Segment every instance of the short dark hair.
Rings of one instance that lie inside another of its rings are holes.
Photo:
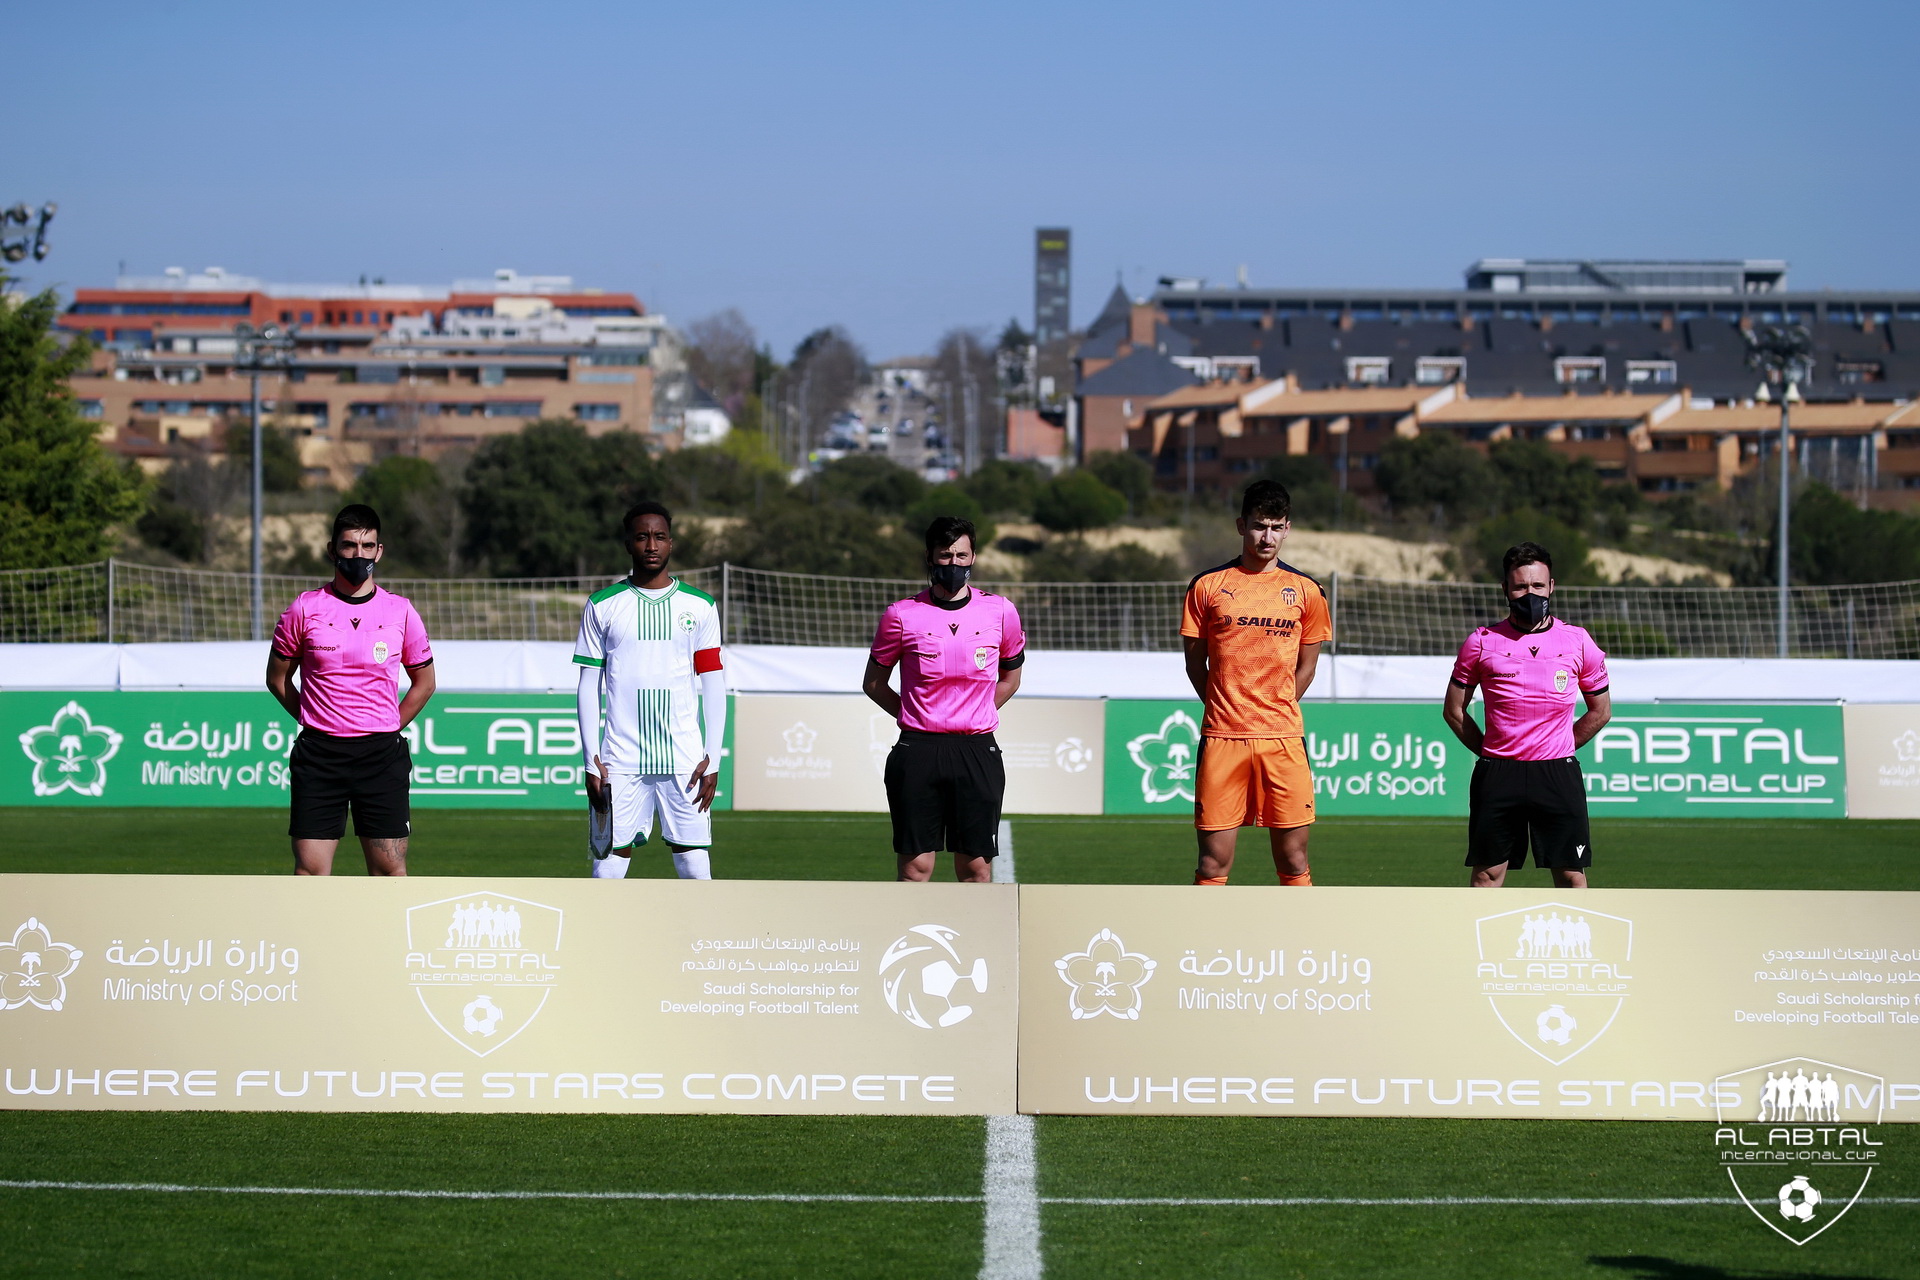
[[[1259,480],[1249,485],[1243,494],[1241,506],[1241,520],[1251,520],[1257,517],[1281,520],[1290,519],[1290,494],[1283,484],[1273,480]]]
[[[1541,545],[1531,541],[1524,541],[1507,549],[1502,557],[1502,585],[1506,583],[1515,569],[1534,563],[1544,564],[1552,576],[1553,562],[1550,552]]]
[[[333,522],[329,542],[330,547],[335,546],[345,531],[370,531],[378,535],[381,529],[380,519],[376,511],[367,504],[349,504],[338,512]]]
[[[628,509],[621,521],[621,531],[623,538],[630,538],[632,534],[632,527],[634,520],[643,515],[657,515],[666,521],[670,532],[672,527],[672,515],[664,505],[656,501],[649,500],[637,503]]]
[[[963,536],[967,537],[975,553],[979,551],[977,530],[973,522],[961,517],[943,515],[933,519],[925,532],[925,545],[928,556],[942,550],[949,548]]]

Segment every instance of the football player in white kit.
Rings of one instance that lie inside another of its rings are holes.
[[[719,613],[714,598],[671,577],[666,569],[673,545],[670,513],[658,502],[642,502],[629,510],[622,525],[633,568],[630,576],[593,594],[583,611],[573,662],[581,666],[577,705],[590,808],[611,818],[609,833],[590,840],[593,877],[625,878],[634,848],[644,843],[656,816],[680,879],[710,879],[711,805],[717,788],[726,712]],[[600,832],[608,825],[603,818],[592,825]]]

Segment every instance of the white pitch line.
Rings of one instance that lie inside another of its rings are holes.
[[[985,1202],[983,1256],[979,1280],[1038,1280],[1044,1274],[1040,1246],[1040,1200],[1037,1194],[1037,1172],[1034,1147],[1034,1117],[1016,1114],[987,1116],[986,1168],[983,1181]]]
[[[140,1193],[308,1196],[353,1198],[470,1201],[639,1201],[891,1204],[991,1204],[992,1195],[926,1195],[528,1190],[479,1190],[258,1186],[52,1180],[0,1180],[0,1189]],[[1033,1204],[1087,1207],[1434,1207],[1465,1206],[1508,1207],[1662,1207],[1733,1206],[1743,1203],[1734,1197],[1291,1197],[1282,1198],[1128,1197],[1035,1197]],[[1906,1207],[1920,1205],[1920,1197],[1879,1197],[1857,1200],[1856,1206]],[[990,1117],[1001,1121],[1032,1117]],[[1034,1216],[1037,1266],[1037,1211]]]
[[[980,1196],[801,1193],[736,1193],[536,1190],[511,1191],[196,1185],[192,1184],[87,1182],[44,1180],[0,1180],[0,1189],[309,1196],[383,1199],[460,1200],[510,1200],[653,1201],[887,1204],[980,1203]]]
[[[1133,1197],[1043,1197],[1041,1204],[1096,1207],[1439,1207],[1459,1206],[1526,1207],[1638,1206],[1645,1207],[1742,1205],[1737,1197],[1283,1197],[1277,1198]],[[1856,1205],[1875,1204],[1897,1206],[1920,1205],[1920,1197],[1885,1197],[1857,1200]]]
[[[1040,1203],[1038,1199],[1033,1116],[1016,1114],[986,1116],[986,1141],[983,1181],[984,1217],[981,1280],[1039,1280],[1043,1273],[1040,1245]],[[998,855],[993,861],[992,878],[995,883],[1016,884],[1015,854],[1011,823],[1003,819],[998,826]]]
[[[992,861],[992,883],[1016,883],[1011,822],[1003,818],[998,825],[998,856]]]

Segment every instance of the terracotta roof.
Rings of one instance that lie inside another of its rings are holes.
[[[1237,406],[1241,400],[1253,387],[1244,382],[1211,382],[1177,389],[1149,402],[1143,409],[1147,412],[1176,408],[1201,407],[1230,408]]]
[[[1867,431],[1892,422],[1914,407],[1859,402],[1840,403],[1797,404],[1791,407],[1791,428],[1797,431]],[[1707,432],[1761,432],[1778,429],[1779,409],[1777,403],[1685,409],[1656,425],[1662,433]]]
[[[1519,396],[1476,398],[1462,397],[1421,416],[1422,424],[1434,424],[1619,420],[1638,420],[1647,418],[1675,398],[1671,395],[1609,394],[1595,395]]]
[[[1300,391],[1285,391],[1276,383],[1270,383],[1242,397],[1242,413],[1247,416],[1286,417],[1356,414],[1410,413],[1422,402],[1445,391],[1445,387],[1379,387]]]

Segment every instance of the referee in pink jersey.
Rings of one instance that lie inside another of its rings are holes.
[[[1501,567],[1510,616],[1471,634],[1460,649],[1444,701],[1444,719],[1462,743],[1478,757],[1470,784],[1469,865],[1472,887],[1500,887],[1509,868],[1524,867],[1530,840],[1536,867],[1549,868],[1557,887],[1586,888],[1592,849],[1584,781],[1575,752],[1603,728],[1612,715],[1605,657],[1588,632],[1552,616],[1552,558],[1540,544],[1523,542],[1506,550]],[[1484,733],[1467,708],[1476,685],[1484,692],[1486,726]],[[1575,698],[1584,699],[1585,711],[1575,719]]]
[[[303,726],[290,755],[291,799],[290,832],[296,875],[329,875],[350,809],[370,875],[405,876],[410,820],[411,757],[403,732],[436,691],[428,634],[411,602],[371,583],[374,567],[383,554],[378,514],[366,505],[345,507],[334,520],[328,551],[336,571],[329,585],[299,595],[278,620],[265,680],[269,690]],[[404,665],[412,684],[403,700],[398,695],[399,671]]]
[[[994,736],[1000,708],[1019,690],[1026,641],[1017,610],[1009,600],[968,586],[976,554],[976,529],[969,520],[944,515],[931,522],[925,536],[930,589],[888,607],[878,626],[863,680],[863,692],[900,724],[900,735],[884,770],[899,881],[928,881],[942,848],[953,852],[956,878],[962,882],[990,882],[1005,787],[1004,764]],[[890,673],[897,664],[901,672],[900,691],[890,687]]]

